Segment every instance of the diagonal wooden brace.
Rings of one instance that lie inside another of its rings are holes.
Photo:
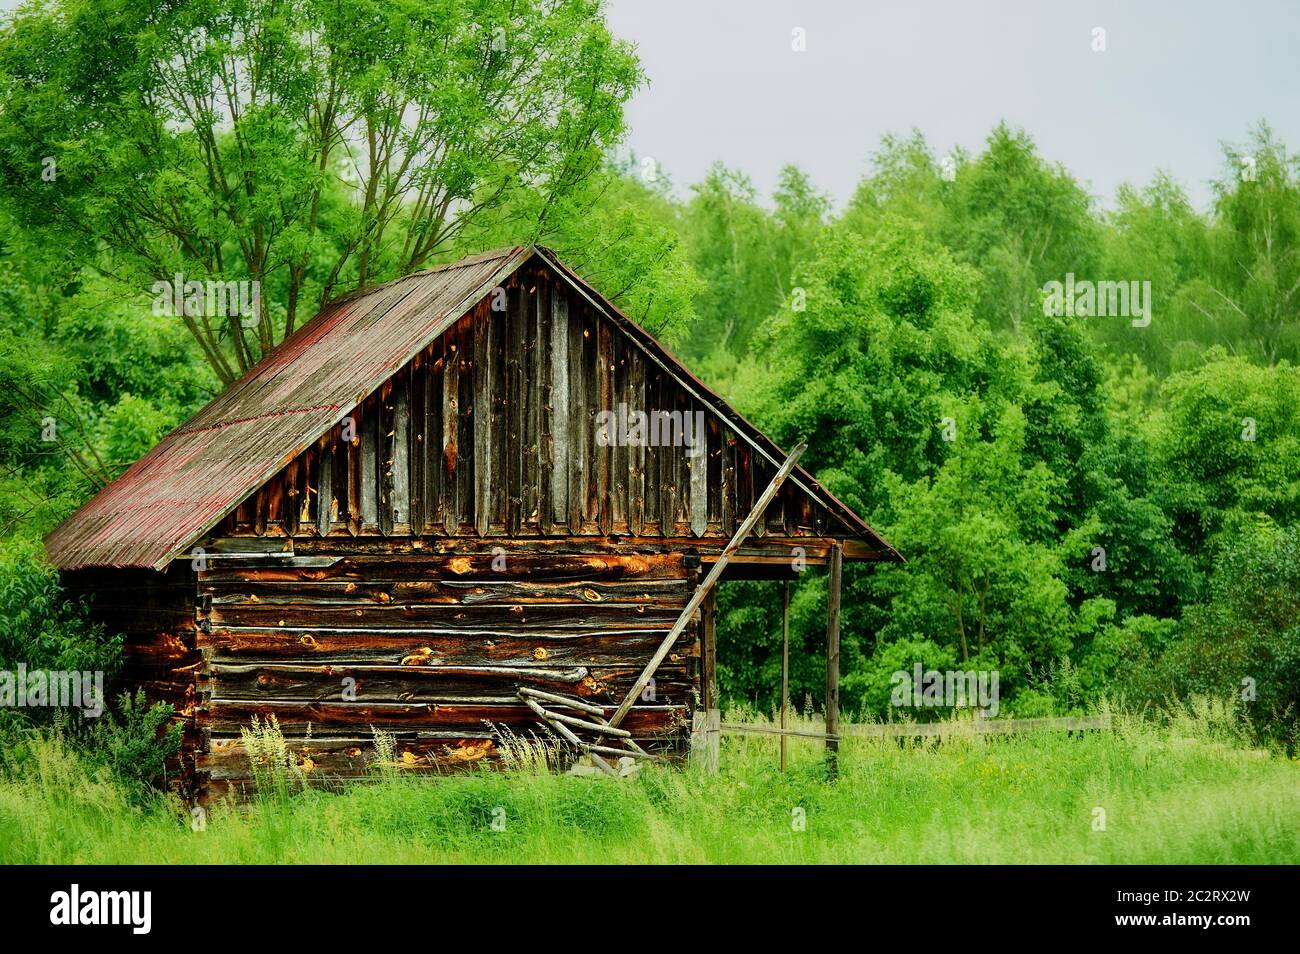
[[[789,455],[724,549],[708,574],[699,585],[677,620],[608,723],[615,728],[628,713],[691,619],[722,574],[731,557],[753,530],[806,448],[806,444],[800,443]]]

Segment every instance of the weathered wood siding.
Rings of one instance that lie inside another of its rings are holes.
[[[536,263],[523,268],[347,415],[330,433],[298,455],[222,523],[216,535],[268,535],[295,538],[340,537],[650,535],[681,538],[729,537],[777,469],[721,419],[705,410],[686,389],[586,301]],[[599,411],[617,412],[620,404],[639,412],[703,413],[702,453],[681,446],[602,446],[597,439]],[[788,482],[756,535],[815,536],[825,534],[831,518],[823,506]]]
[[[373,727],[395,735],[399,768],[433,773],[498,757],[501,731],[551,739],[515,694],[521,685],[568,694],[615,709],[684,606],[700,574],[681,554],[633,555],[510,552],[459,554],[384,551],[383,540],[332,543],[330,555],[215,559],[198,576],[200,647],[205,661],[198,720],[207,742],[198,757],[200,777],[211,793],[247,785],[249,770],[239,733],[255,716],[275,715],[307,774],[321,783],[374,772]],[[693,623],[657,676],[653,698],[639,702],[623,725],[648,749],[684,755],[686,730],[699,693],[699,636]]]

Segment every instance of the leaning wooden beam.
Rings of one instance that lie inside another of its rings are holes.
[[[609,720],[609,726],[617,726],[627,714],[708,594],[716,584],[731,557],[765,514],[766,509],[806,448],[806,444],[801,443],[792,451],[717,559],[709,573],[699,586],[618,709]]]
[[[522,686],[518,690],[518,696],[526,702],[529,697],[551,702],[558,705],[564,705],[587,713],[592,716],[593,720],[602,725],[608,726],[608,722],[604,717],[604,708],[580,700],[576,700],[557,694]],[[622,753],[654,759],[630,737],[624,737],[624,742],[631,751]]]
[[[633,754],[639,754],[645,756],[650,755],[646,751],[637,744],[634,739],[629,736],[622,739],[623,743],[631,750]],[[593,720],[605,726],[609,726],[609,722],[603,716],[603,709],[601,714],[595,714],[592,716]]]

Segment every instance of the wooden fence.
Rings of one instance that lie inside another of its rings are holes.
[[[978,719],[929,723],[845,724],[837,735],[812,730],[783,728],[775,725],[721,722],[715,709],[707,713],[698,713],[692,740],[692,749],[710,770],[717,771],[720,736],[726,734],[744,735],[750,734],[813,739],[835,743],[846,737],[887,738],[917,738],[955,736],[1017,734],[1046,731],[1077,731],[1110,730],[1112,726],[1110,715],[1072,717],[1009,719]]]

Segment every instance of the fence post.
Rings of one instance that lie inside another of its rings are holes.
[[[787,727],[787,713],[789,705],[789,646],[790,624],[789,616],[790,596],[790,582],[786,579],[783,583],[782,598],[782,657],[780,711],[780,728],[784,731]],[[780,768],[783,773],[787,765],[787,738],[783,733],[780,738]]]
[[[840,654],[840,624],[842,557],[841,545],[837,543],[831,547],[828,590],[827,660],[825,714],[827,736],[839,736],[839,676]],[[838,773],[838,739],[828,739],[826,743],[826,756],[828,773],[833,779]]]

